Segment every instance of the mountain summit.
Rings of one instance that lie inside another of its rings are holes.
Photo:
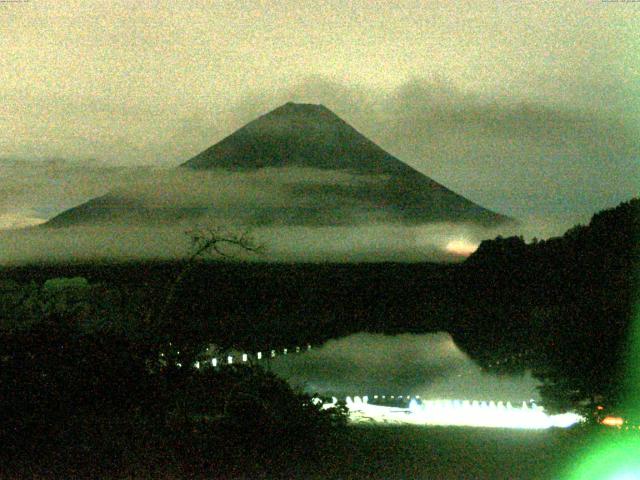
[[[418,224],[437,222],[459,222],[487,226],[494,226],[512,219],[486,209],[455,193],[404,163],[375,144],[323,105],[287,103],[249,123],[181,165],[175,172],[190,172],[203,182],[220,175],[220,184],[211,186],[211,195],[200,205],[182,205],[180,197],[173,202],[146,202],[132,195],[124,197],[111,193],[64,212],[48,222],[48,226],[61,226],[81,223],[112,222],[125,217],[127,221],[164,222],[200,216],[206,211],[219,219],[229,217],[250,225],[343,225],[356,223],[379,222]],[[240,179],[241,185],[255,185],[258,178],[265,185],[259,189],[262,197],[276,184],[279,188],[276,201],[251,202],[248,198],[256,195],[239,196],[233,206],[225,196],[221,202],[216,193],[231,178]],[[193,189],[183,187],[185,197]]]
[[[280,167],[293,166],[337,170],[347,169],[353,173],[391,175],[413,175],[417,172],[385,151],[356,130],[330,110],[322,105],[308,104],[298,104],[289,102],[249,123],[221,141],[186,162],[182,166],[197,169],[220,168],[236,170],[255,169],[265,167]]]
[[[404,165],[358,132],[330,110],[322,105],[287,103],[249,123],[221,141],[183,164],[183,166],[196,169],[223,168],[236,170],[269,167],[295,166],[328,169],[349,169],[355,172],[370,174],[392,173],[397,172],[399,167]]]

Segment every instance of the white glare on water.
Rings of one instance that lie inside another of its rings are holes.
[[[408,408],[393,407],[369,404],[367,397],[355,397],[352,401],[351,397],[347,397],[346,402],[349,412],[350,421],[357,423],[376,423],[451,426],[463,426],[493,428],[535,429],[544,429],[554,427],[567,428],[585,419],[576,413],[567,413],[555,415],[548,415],[541,406],[529,406],[525,401],[520,407],[514,407],[509,403],[505,403],[451,400],[436,400],[420,401],[412,399]],[[335,405],[335,399],[333,403],[325,404],[325,409]]]

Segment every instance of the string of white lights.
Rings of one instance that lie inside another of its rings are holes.
[[[370,404],[368,396],[346,397],[346,405],[349,410],[350,422],[357,423],[408,424],[417,425],[478,427],[491,428],[528,429],[567,428],[580,422],[585,418],[573,412],[551,415],[544,411],[543,407],[531,403],[523,402],[521,406],[515,408],[510,402],[490,401],[437,399],[433,400],[421,400],[415,397],[411,399],[408,407],[401,407]],[[323,404],[323,408],[330,408],[336,406],[337,400],[335,396],[330,403]]]

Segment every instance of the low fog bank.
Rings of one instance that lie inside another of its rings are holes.
[[[42,223],[57,214],[92,198],[106,193],[115,186],[124,184],[134,177],[144,177],[150,174],[160,174],[161,169],[149,167],[113,165],[91,160],[78,161],[56,158],[36,160],[25,160],[17,158],[0,157],[0,230],[23,227]]]
[[[572,225],[557,218],[533,218],[520,224],[488,229],[467,223],[439,222],[409,225],[395,209],[380,206],[368,193],[389,181],[386,176],[362,175],[349,172],[296,167],[268,168],[250,172],[209,171],[198,172],[187,169],[132,169],[98,166],[86,169],[73,162],[60,161],[44,162],[37,168],[27,162],[14,161],[1,164],[7,180],[2,183],[0,202],[0,265],[30,262],[105,259],[176,259],[188,254],[189,243],[184,231],[199,226],[219,226],[232,231],[251,231],[256,242],[264,246],[264,255],[240,258],[271,261],[460,261],[472,252],[483,239],[512,235],[543,238],[561,234]],[[79,202],[107,191],[124,206],[134,204],[136,208],[121,207],[100,218],[82,219],[75,225],[59,228],[20,228],[40,224],[59,213],[71,198]]]
[[[87,166],[83,167],[76,162],[57,160],[39,162],[9,161],[0,161],[0,230],[41,223],[68,209],[105,194],[122,202],[150,209],[208,209],[237,221],[239,213],[257,209],[294,207],[307,208],[322,206],[326,208],[343,208],[339,213],[359,215],[359,210],[369,216],[375,216],[374,207],[366,203],[367,189],[383,185],[390,180],[387,176],[354,174],[343,170],[331,170],[297,167],[267,168],[246,172],[232,172],[225,170],[194,171],[186,168],[171,168]],[[122,209],[113,211],[107,223],[126,223],[128,211]],[[346,217],[344,223],[357,223],[357,219]]]
[[[35,227],[0,231],[0,265],[11,265],[35,262],[154,259],[177,259],[186,257],[190,251],[190,243],[187,231],[195,227],[220,226],[229,231],[240,233],[248,230],[252,238],[264,250],[259,254],[248,254],[237,250],[229,252],[239,260],[258,261],[274,261],[351,262],[360,261],[455,262],[464,260],[477,246],[483,238],[493,238],[498,234],[508,234],[508,229],[484,229],[465,224],[439,223],[411,226],[395,223],[376,223],[341,226],[291,226],[283,225],[251,228],[241,224],[230,223],[228,218],[202,217],[193,221],[183,221],[168,225],[126,225],[120,224],[55,228]]]
[[[308,392],[340,396],[353,395],[418,395],[426,399],[452,399],[487,400],[519,402],[540,399],[536,388],[539,383],[528,373],[521,376],[497,376],[485,372],[458,348],[449,334],[440,332],[433,334],[406,334],[387,336],[380,334],[360,333],[339,339],[329,341],[322,346],[301,354],[281,355],[270,361],[271,369],[294,385],[303,388]]]
[[[248,254],[238,250],[230,252],[240,260],[259,261],[334,261],[338,262],[395,260],[400,261],[455,261],[464,257],[446,251],[446,239],[441,237],[426,238],[424,233],[401,225],[381,225],[371,226],[333,227],[280,227],[258,228],[251,230],[251,237],[264,248],[262,254]],[[189,236],[185,232],[194,225],[187,223],[154,227],[142,226],[105,225],[98,227],[75,227],[52,229],[34,228],[0,231],[0,264],[9,265],[36,262],[88,261],[92,260],[177,259],[186,257],[190,250]],[[242,232],[242,228],[229,227],[230,231]],[[435,231],[444,228],[436,226]]]

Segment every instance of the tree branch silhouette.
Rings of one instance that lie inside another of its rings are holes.
[[[171,347],[171,338],[170,326],[167,320],[167,314],[174,302],[178,289],[185,279],[192,271],[199,261],[211,254],[226,259],[236,259],[238,252],[243,253],[261,254],[264,250],[263,246],[256,243],[248,230],[237,233],[215,226],[198,226],[184,232],[189,238],[191,246],[189,254],[183,267],[176,277],[171,281],[166,295],[159,311],[153,307],[149,309],[145,318],[145,324],[151,331],[156,332],[155,338],[159,340],[162,347]]]

